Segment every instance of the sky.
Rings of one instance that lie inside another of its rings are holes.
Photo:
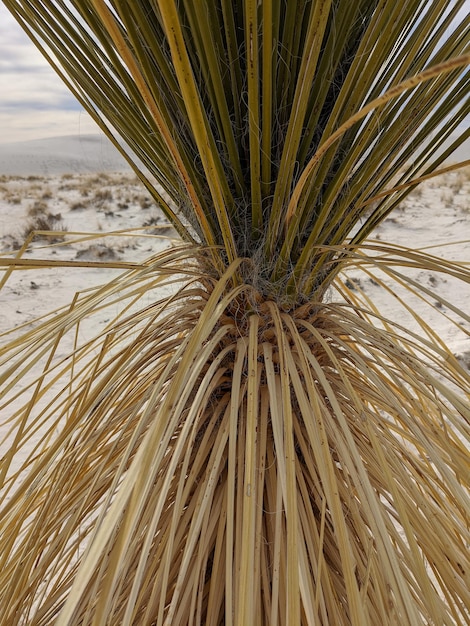
[[[5,143],[67,135],[80,135],[100,132],[98,128],[39,52],[0,1],[0,143]]]
[[[65,135],[80,135],[100,132],[98,128],[36,49],[32,43],[6,9],[0,0],[0,143],[5,143]],[[466,0],[463,12],[470,11],[470,0]]]

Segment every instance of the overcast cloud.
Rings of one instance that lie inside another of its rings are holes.
[[[83,134],[101,132],[45,60],[6,9],[0,2],[0,142],[3,143],[55,136]]]
[[[64,135],[79,135],[100,132],[98,128],[50,67],[0,1],[0,143]],[[470,8],[470,0],[466,0],[462,13],[468,12]]]

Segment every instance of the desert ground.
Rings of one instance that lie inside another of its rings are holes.
[[[87,136],[80,138],[60,138],[0,146],[0,258],[18,255],[25,259],[40,259],[54,262],[57,266],[8,272],[5,265],[0,266],[0,349],[12,336],[12,331],[22,332],[36,319],[69,304],[75,295],[110,280],[126,270],[126,264],[138,263],[177,242],[176,234],[140,181],[115,149],[100,137]],[[470,263],[470,166],[462,170],[444,174],[421,185],[381,224],[372,236],[376,240],[407,246],[466,264]],[[469,310],[470,287],[434,272],[407,268],[417,283],[424,286],[428,292],[426,298],[411,300],[412,309],[424,317],[430,326],[466,367],[470,367],[470,325],[457,328],[453,321],[452,304],[463,310]],[[382,276],[383,285],[354,271],[347,277],[352,290],[362,290],[387,317],[397,320],[407,328],[413,328],[413,316],[404,314],[395,285],[392,291],[386,289],[389,279]],[[12,405],[2,409],[0,403],[0,447],[7,445],[8,420],[12,415]],[[108,319],[95,315],[92,327],[86,332],[98,333]],[[62,261],[89,262],[89,267],[60,267]]]

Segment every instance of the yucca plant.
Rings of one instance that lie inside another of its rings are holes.
[[[469,115],[469,18],[464,15],[464,0],[230,0],[50,0],[4,0],[5,4],[105,132],[128,159],[184,241],[136,266],[105,286],[77,296],[70,306],[3,342],[1,419],[10,426],[1,468],[0,601],[2,625],[286,625],[469,624],[469,374],[416,310],[416,302],[440,302],[456,333],[468,333],[469,315],[411,276],[409,268],[430,270],[468,285],[469,266],[370,238],[375,228],[419,182],[433,175],[470,132],[452,138]],[[371,279],[403,307],[403,318],[391,319],[346,278],[351,268]],[[114,311],[99,337],[85,338],[87,319]],[[35,263],[19,257],[3,260],[8,272]]]

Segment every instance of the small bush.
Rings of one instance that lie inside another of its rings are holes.
[[[99,173],[101,174],[94,175],[89,178],[87,182],[89,186],[102,186],[110,181],[111,179],[110,175],[105,173]]]
[[[44,240],[54,243],[64,241],[65,237],[64,234],[67,229],[63,223],[61,214],[58,214],[42,213],[37,215],[27,223],[23,233],[25,239],[31,236],[31,233],[38,231],[44,231],[55,233],[52,235],[39,232],[34,235],[33,241]]]
[[[101,205],[102,205],[107,201],[112,201],[113,199],[113,195],[110,189],[103,189],[102,190],[98,190],[95,194],[93,200],[96,204]]]
[[[89,260],[93,261],[94,260],[108,261],[115,260],[119,258],[119,256],[112,247],[104,244],[92,244],[87,248],[80,250],[76,253],[76,259]]]
[[[10,204],[16,205],[21,204],[22,200],[22,198],[18,193],[10,192],[12,191],[7,191],[5,195],[5,200]]]
[[[153,201],[152,200],[149,196],[144,196],[144,195],[139,197],[139,203],[141,208],[144,209],[148,209],[153,205]]]
[[[87,207],[89,203],[87,202],[82,201],[78,201],[73,203],[70,205],[70,210],[72,211],[76,211],[85,210]]]
[[[448,208],[452,207],[452,206],[454,202],[454,195],[451,190],[446,189],[441,192],[441,200],[444,205]]]
[[[28,209],[28,215],[32,217],[48,213],[48,206],[46,202],[42,201],[35,201],[33,205]]]
[[[151,234],[167,235],[171,235],[175,233],[173,226],[164,218],[163,219],[158,216],[153,216],[147,220],[143,223],[143,227],[148,229]]]

